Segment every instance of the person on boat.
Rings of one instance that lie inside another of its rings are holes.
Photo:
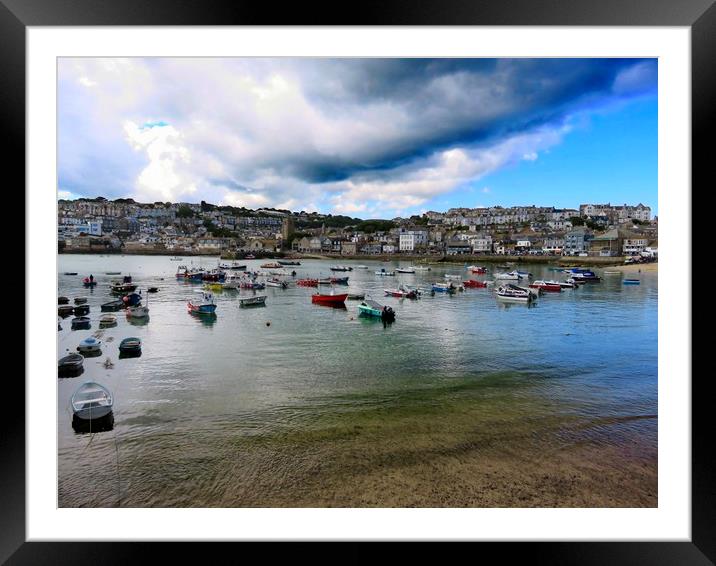
[[[94,279],[93,275],[91,273],[89,277],[89,282],[92,283]]]

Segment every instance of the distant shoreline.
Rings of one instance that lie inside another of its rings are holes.
[[[506,263],[518,264],[525,263],[554,264],[566,267],[575,266],[618,267],[624,271],[657,271],[657,262],[624,265],[625,256],[607,257],[548,256],[474,255],[452,255],[448,256],[408,254],[347,255],[333,254],[316,254],[281,252],[269,253],[253,252],[257,259],[307,259],[330,260],[338,262],[347,261],[405,261],[419,264],[438,265],[445,263],[473,264],[488,263]],[[215,252],[211,253],[184,252],[153,250],[124,250],[120,251],[106,250],[64,250],[58,255],[112,255],[192,257],[220,257],[227,260],[240,260],[247,259],[233,254]]]

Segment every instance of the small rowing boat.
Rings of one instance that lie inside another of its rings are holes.
[[[86,421],[92,421],[108,417],[112,411],[113,403],[113,399],[111,394],[107,388],[95,382],[84,382],[75,392],[71,398],[71,404],[73,412],[73,420]]]
[[[359,315],[370,317],[379,318],[385,322],[393,322],[395,319],[395,312],[391,307],[384,305],[370,299],[366,299],[358,306]]]
[[[58,360],[58,377],[75,377],[79,375],[83,372],[83,367],[84,357],[79,354],[72,353]]]
[[[187,301],[188,312],[192,314],[214,314],[216,310],[217,306],[214,301],[213,294],[202,291],[195,291],[202,295],[202,302],[195,302],[191,300]]]
[[[267,297],[264,295],[260,295],[262,296],[258,296],[243,298],[239,299],[240,307],[260,306],[264,306]]]
[[[330,294],[316,293],[312,295],[312,303],[330,306],[345,306],[344,303],[348,295],[346,294]]]

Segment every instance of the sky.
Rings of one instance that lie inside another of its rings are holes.
[[[164,58],[61,58],[58,63],[58,198],[96,197],[133,198],[140,202],[206,202],[252,208],[269,207],[372,218],[390,218],[458,207],[537,205],[576,208],[582,203],[645,204],[657,215],[657,59],[496,59]]]

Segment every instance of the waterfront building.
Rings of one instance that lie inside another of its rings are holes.
[[[589,249],[589,242],[593,236],[586,228],[580,227],[581,228],[576,228],[565,234],[564,241],[564,255],[578,255],[581,253],[587,253]]]

